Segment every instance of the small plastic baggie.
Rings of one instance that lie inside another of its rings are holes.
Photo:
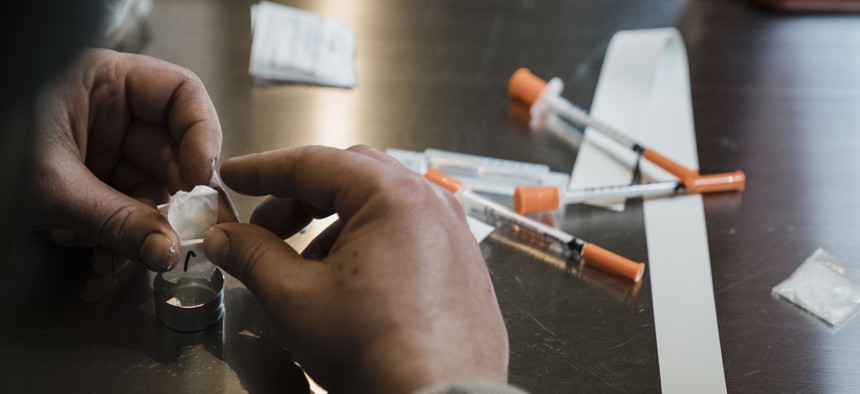
[[[834,327],[838,327],[850,318],[860,307],[860,275],[856,268],[852,270],[837,258],[819,247],[789,278],[772,288],[772,294],[782,297],[814,315]]]

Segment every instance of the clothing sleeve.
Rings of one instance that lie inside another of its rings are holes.
[[[474,381],[476,382],[462,382],[435,386],[419,390],[415,394],[529,394],[526,392],[513,386],[495,383]]]

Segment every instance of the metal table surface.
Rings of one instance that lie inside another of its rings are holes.
[[[727,387],[730,392],[855,392],[860,390],[860,322],[856,317],[835,331],[799,309],[770,295],[771,290],[819,246],[860,268],[858,233],[860,178],[860,19],[854,15],[776,15],[739,0],[519,0],[473,1],[437,0],[289,1],[285,2],[344,22],[358,32],[358,87],[349,90],[295,85],[253,85],[247,72],[251,37],[248,1],[156,0],[151,18],[152,39],[143,52],[190,68],[204,81],[219,113],[224,132],[223,158],[287,146],[321,144],[344,147],[359,143],[413,150],[435,148],[547,164],[555,171],[570,172],[577,152],[549,136],[529,132],[519,108],[508,101],[505,83],[516,68],[527,65],[540,76],[560,76],[566,83],[565,97],[589,107],[607,44],[614,31],[676,25],[685,39],[689,57],[698,153],[702,174],[744,169],[749,179],[744,193],[704,196],[719,332]],[[97,280],[89,268],[87,251],[51,247],[38,234],[21,236],[2,282],[3,309],[0,318],[0,392],[165,392],[307,392],[307,385],[255,300],[241,284],[228,277],[225,320],[199,333],[181,334],[160,326],[153,313],[150,273],[136,267],[120,271],[115,278]],[[481,243],[511,337],[510,382],[533,392],[659,392],[661,387],[648,271],[638,286],[521,245],[501,231]],[[648,257],[640,200],[630,200],[623,214],[582,206],[569,208],[560,227],[638,261]],[[259,199],[233,195],[245,220]]]

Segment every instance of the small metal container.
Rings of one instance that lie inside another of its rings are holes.
[[[212,325],[221,319],[224,314],[223,295],[224,283],[224,277],[220,269],[216,268],[209,280],[198,278],[181,278],[175,283],[165,280],[161,274],[156,275],[153,285],[155,300],[155,309],[158,320],[168,327],[178,331],[188,332],[201,330]]]

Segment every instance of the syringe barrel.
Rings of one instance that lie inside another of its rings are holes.
[[[521,214],[556,210],[570,204],[586,202],[602,201],[629,198],[671,195],[683,190],[678,182],[669,181],[651,183],[624,185],[594,187],[568,190],[564,188],[547,186],[541,187],[517,187],[514,194],[514,205],[516,212]]]
[[[471,190],[464,188],[460,188],[455,194],[461,204],[466,212],[476,212],[492,219],[497,220],[518,226],[523,229],[545,238],[551,241],[555,241],[566,245],[575,238],[570,234],[514,212],[504,206],[486,197],[480,195]]]
[[[681,190],[681,186],[678,182],[673,181],[659,182],[625,185],[611,186],[566,190],[563,201],[567,204],[571,204],[589,201],[614,200],[614,199],[661,196],[674,194]]]

